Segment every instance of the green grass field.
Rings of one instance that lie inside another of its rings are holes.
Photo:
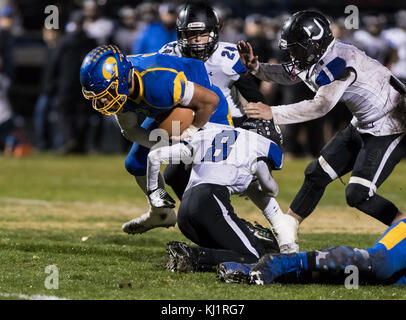
[[[121,231],[122,223],[145,212],[147,205],[145,198],[130,175],[124,169],[124,156],[57,157],[50,155],[35,155],[24,159],[13,159],[1,157],[0,196],[0,299],[25,299],[39,297],[77,299],[140,299],[199,300],[224,299],[228,300],[301,299],[406,299],[406,289],[396,286],[367,286],[354,290],[345,289],[344,285],[289,285],[275,284],[268,286],[229,285],[218,281],[214,273],[179,274],[166,271],[164,267],[167,260],[166,243],[172,240],[188,241],[180,232],[177,227],[168,229],[159,228],[142,235],[130,236]],[[337,180],[329,186],[318,208],[300,227],[299,234],[301,250],[319,249],[335,245],[347,245],[361,248],[372,246],[385,228],[382,224],[346,206],[344,196],[345,186]],[[282,171],[274,174],[280,186],[279,203],[285,211],[302,183],[304,169],[309,160],[286,160]],[[394,201],[402,210],[406,210],[406,201],[403,190],[405,186],[406,162],[401,162],[391,176],[380,189],[379,193]],[[248,201],[234,196],[233,203],[239,215],[252,221],[265,222],[260,212]],[[44,282],[49,275],[44,269],[50,265],[55,265],[59,271],[58,289],[47,289]]]

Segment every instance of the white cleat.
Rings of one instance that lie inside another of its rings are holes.
[[[298,220],[291,216],[287,214],[278,214],[272,217],[271,216],[271,221],[272,229],[276,238],[278,242],[281,253],[294,253],[299,252],[299,249],[297,233],[299,224]]]
[[[172,208],[152,208],[146,213],[141,216],[131,220],[127,222],[122,225],[122,229],[125,233],[132,234],[141,234],[146,232],[149,230],[160,227],[164,227],[168,228],[176,225],[177,220],[175,212]]]

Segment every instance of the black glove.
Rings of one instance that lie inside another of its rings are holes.
[[[272,140],[274,142],[280,147],[282,146],[283,142],[283,137],[279,126],[275,124],[273,119],[269,120],[257,119],[248,118],[242,123],[241,128],[248,130],[255,129],[259,135],[261,135],[268,139]]]

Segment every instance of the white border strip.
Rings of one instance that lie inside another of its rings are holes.
[[[0,291],[0,297],[9,298],[17,298],[27,300],[69,300],[69,299],[57,297],[58,296],[51,296],[36,294],[38,295],[28,295],[16,293],[1,293]]]

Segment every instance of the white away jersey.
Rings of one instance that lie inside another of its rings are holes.
[[[356,79],[345,91],[340,100],[344,102],[354,116],[352,123],[360,132],[366,132],[377,136],[393,134],[402,132],[399,123],[392,117],[390,112],[394,109],[398,102],[399,94],[390,84],[390,78],[392,74],[389,70],[377,61],[367,56],[364,52],[349,44],[335,40],[330,45],[320,60],[310,68],[308,72],[303,72],[298,75],[315,93],[322,86],[326,85],[338,79],[342,71],[346,68],[352,68],[356,73]]]
[[[237,89],[233,86],[234,82],[238,80],[242,74],[246,71],[246,69],[241,62],[237,47],[235,44],[224,42],[220,42],[217,48],[205,63],[206,69],[212,84],[220,88],[227,100],[230,111],[232,117],[240,117],[244,114],[241,112],[242,106],[239,98]],[[163,46],[158,53],[174,55],[181,57],[183,57],[177,45],[176,40]]]
[[[186,190],[196,185],[203,183],[209,183],[227,186],[231,193],[240,193],[246,190],[252,179],[256,162],[258,158],[263,157],[268,158],[276,169],[282,168],[282,150],[272,141],[251,131],[224,125],[208,123],[204,127],[204,129],[199,131],[193,136],[185,141],[193,154],[193,162],[191,176]]]

